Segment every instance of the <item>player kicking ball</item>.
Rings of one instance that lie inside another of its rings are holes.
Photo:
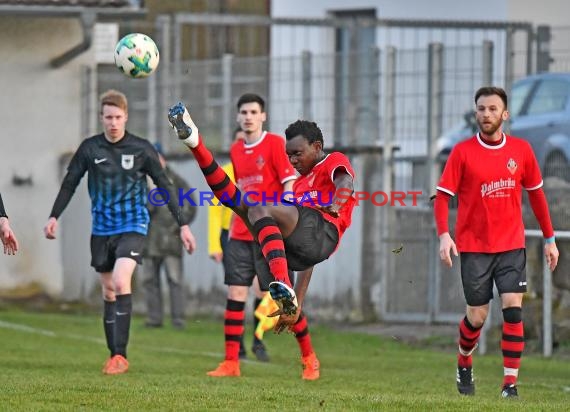
[[[298,319],[314,265],[327,259],[337,248],[341,237],[350,223],[354,205],[353,188],[354,172],[347,157],[338,151],[327,155],[323,150],[323,135],[316,123],[303,120],[299,120],[289,125],[285,132],[287,153],[291,163],[300,175],[293,185],[294,202],[281,201],[250,206],[241,201],[241,193],[214,159],[204,143],[184,104],[180,103],[170,109],[168,119],[180,139],[192,152],[214,194],[224,206],[229,207],[242,218],[258,243],[275,280],[269,284],[269,292],[281,310],[274,315],[281,315],[274,329],[277,333],[290,328]],[[294,291],[288,276],[288,269],[301,271]]]

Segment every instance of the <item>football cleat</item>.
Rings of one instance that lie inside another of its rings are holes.
[[[282,282],[274,281],[269,284],[269,292],[272,298],[282,311],[285,315],[291,315],[295,314],[298,308],[298,304],[297,300],[296,295],[293,289]]]
[[[457,382],[457,388],[460,394],[465,395],[474,395],[475,391],[475,387],[473,374],[472,367],[461,367],[457,366],[457,374],[456,378]]]
[[[314,352],[309,355],[305,357],[302,357],[303,371],[302,375],[302,379],[307,380],[315,380],[319,379],[320,375],[320,363],[316,356]]]
[[[238,356],[240,360],[245,359],[247,359],[247,354],[244,343],[243,338],[243,334],[242,337],[240,339],[240,346],[238,354]]]
[[[255,342],[252,347],[252,351],[255,355],[257,359],[258,360],[262,362],[269,362],[270,360],[269,356],[268,356],[266,348],[263,342]]]
[[[103,368],[103,373],[109,375],[113,375],[125,373],[129,370],[129,363],[126,358],[121,355],[114,355],[105,365],[104,370]]]
[[[516,385],[512,384],[508,384],[503,386],[502,390],[501,395],[504,398],[516,398],[518,397],[518,393]]]
[[[171,125],[176,132],[179,139],[183,141],[184,144],[190,148],[195,148],[199,142],[199,136],[198,129],[192,120],[186,107],[181,102],[169,108],[168,119]]]
[[[241,375],[239,361],[237,360],[225,360],[220,363],[218,367],[214,370],[207,372],[207,376],[218,377],[238,377]]]

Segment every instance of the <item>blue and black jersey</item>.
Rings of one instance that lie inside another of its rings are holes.
[[[129,232],[136,232],[146,236],[149,222],[149,214],[146,206],[147,200],[147,175],[151,177],[157,187],[168,190],[170,197],[168,207],[180,226],[184,224],[179,208],[176,194],[159,161],[157,152],[150,142],[126,132],[124,138],[115,143],[109,142],[103,134],[96,135],[83,141],[70,162],[59,193],[54,204],[50,217],[58,218],[66,207],[85,172],[88,172],[88,189],[91,200],[92,220],[92,234],[106,236]]]

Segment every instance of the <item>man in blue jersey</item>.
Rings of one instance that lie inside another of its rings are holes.
[[[147,175],[151,177],[157,187],[168,190],[170,195],[168,207],[180,227],[180,236],[187,252],[192,254],[196,245],[194,237],[178,205],[178,196],[160,163],[156,150],[150,142],[126,131],[128,116],[128,103],[124,94],[110,89],[100,97],[100,115],[104,132],[83,141],[71,160],[44,230],[46,238],[55,239],[59,217],[71,199],[83,175],[88,172],[88,187],[92,209],[91,264],[100,275],[104,305],[104,329],[110,356],[103,368],[103,373],[112,375],[126,372],[129,366],[126,350],[128,342],[132,307],[131,292],[131,279],[137,264],[141,264],[144,242],[149,222],[149,213],[146,207],[147,199]]]

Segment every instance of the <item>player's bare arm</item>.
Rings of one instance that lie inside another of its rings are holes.
[[[551,271],[554,271],[557,266],[559,256],[559,252],[558,250],[555,242],[551,242],[553,243],[546,243],[544,249],[546,260],[548,266]]]
[[[440,258],[446,265],[451,268],[452,266],[451,251],[453,252],[454,256],[458,256],[457,248],[455,243],[448,232],[444,232],[439,236],[440,242],[439,252]]]
[[[58,223],[56,218],[54,217],[50,217],[45,227],[44,228],[44,233],[46,238],[51,240],[56,238],[56,235]]]
[[[283,184],[283,188],[284,196],[285,200],[292,201],[294,200],[293,192],[293,188],[295,180],[296,179],[293,179],[289,180]]]
[[[334,217],[339,217],[339,211],[342,207],[351,197],[354,191],[354,181],[352,176],[343,168],[340,168],[335,171],[333,183],[334,183],[336,189],[335,194],[331,203],[323,206],[318,205],[317,208],[322,211]]]
[[[18,242],[10,226],[8,218],[3,215],[0,219],[0,237],[4,247],[4,254],[11,255],[15,255],[15,254],[19,248]]]
[[[180,227],[180,236],[183,243],[184,247],[188,254],[192,254],[196,249],[197,244],[194,236],[189,226],[188,225],[184,225]]]

